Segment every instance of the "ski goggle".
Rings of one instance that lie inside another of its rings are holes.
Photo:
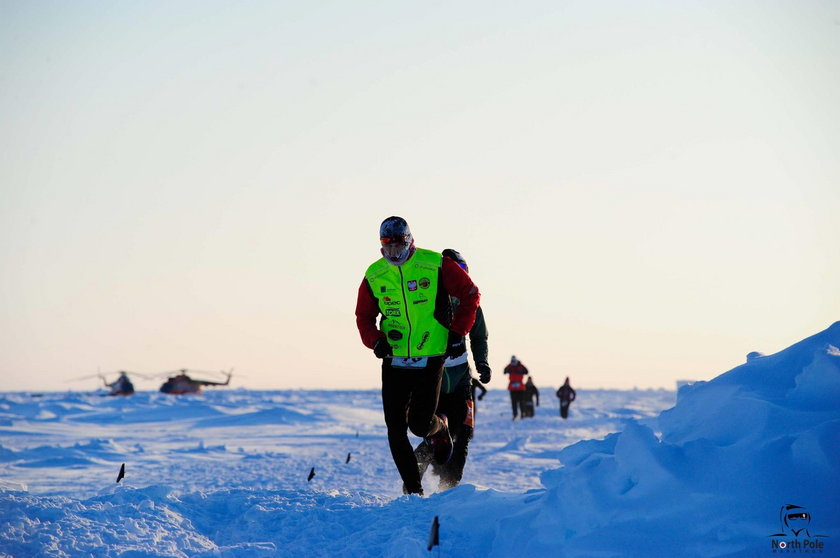
[[[407,236],[396,236],[394,237],[381,237],[380,239],[383,246],[394,244],[406,244]]]
[[[468,271],[467,266],[466,264],[458,262],[456,262],[464,271]]]

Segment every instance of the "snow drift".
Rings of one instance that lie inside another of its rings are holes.
[[[668,410],[662,393],[581,391],[569,421],[562,421],[543,404],[535,419],[511,423],[505,393],[493,390],[479,407],[477,430],[463,485],[425,498],[400,496],[375,392],[283,393],[213,392],[201,398],[172,399],[155,393],[116,399],[66,394],[38,399],[22,395],[0,396],[0,555],[21,556],[426,556],[427,531],[434,515],[441,518],[440,555],[464,557],[719,556],[755,556],[799,552],[840,554],[840,322],[774,355],[752,354],[746,363],[712,380],[680,388],[676,406]],[[120,460],[131,462],[122,485],[113,482]],[[310,484],[304,478],[313,463],[319,464]],[[148,479],[145,485],[132,484],[132,479]]]
[[[840,414],[840,321],[824,331],[772,356],[756,358],[708,382],[682,387],[675,407],[660,414],[658,425],[661,436],[642,424],[632,423],[622,432],[597,441],[585,441],[569,447],[559,455],[565,466],[541,474],[546,494],[503,522],[527,524],[539,534],[522,545],[512,538],[499,537],[492,556],[512,555],[517,550],[538,555],[588,556],[634,554],[696,556],[757,556],[772,552],[783,525],[779,525],[779,509],[786,505],[800,505],[810,510],[813,532],[829,536],[820,541],[835,555],[840,555]]]

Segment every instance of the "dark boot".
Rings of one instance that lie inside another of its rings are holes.
[[[449,433],[448,422],[446,415],[437,415],[441,422],[439,430],[434,434],[424,439],[431,451],[434,461],[439,464],[447,463],[451,458],[453,450],[453,444]]]

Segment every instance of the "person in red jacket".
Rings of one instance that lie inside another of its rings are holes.
[[[506,366],[503,373],[509,375],[509,382],[508,389],[510,393],[512,408],[513,420],[517,420],[520,416],[524,416],[524,409],[526,393],[526,386],[525,377],[528,373],[528,369],[514,356],[511,357],[510,365]]]
[[[408,430],[425,440],[432,451],[435,462],[442,464],[448,462],[452,454],[452,444],[446,416],[436,414],[445,358],[461,356],[466,350],[464,338],[473,326],[480,301],[480,292],[467,273],[453,260],[433,251],[416,248],[407,222],[401,217],[391,216],[380,224],[381,258],[369,266],[358,290],[356,308],[356,323],[363,344],[382,360],[382,400],[389,445],[394,462],[403,481],[403,491],[408,494],[423,494],[421,478],[415,453],[407,434]],[[459,303],[453,314],[450,297],[458,298]]]

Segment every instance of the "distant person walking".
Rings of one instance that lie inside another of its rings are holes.
[[[564,419],[568,418],[570,403],[576,399],[576,392],[570,385],[569,377],[566,377],[565,383],[557,390],[556,395],[560,401],[560,416]]]
[[[523,395],[524,400],[523,411],[523,418],[529,417],[532,418],[535,416],[535,406],[539,407],[539,391],[537,387],[534,383],[532,377],[528,376],[525,386],[525,391]]]
[[[466,351],[464,338],[473,326],[480,299],[479,291],[466,272],[453,260],[433,251],[417,248],[407,222],[401,217],[391,216],[380,224],[381,258],[369,266],[358,290],[356,308],[356,322],[363,344],[381,359],[382,401],[389,445],[394,462],[403,481],[403,492],[423,495],[418,463],[407,431],[425,439],[436,462],[445,464],[452,456],[452,446],[447,417],[436,413],[441,386],[445,357],[458,357]],[[460,302],[453,314],[449,297],[456,297]]]
[[[522,413],[522,409],[525,399],[525,376],[528,375],[528,369],[513,355],[510,362],[505,368],[503,373],[509,376],[509,383],[508,388],[511,400],[513,419],[514,421],[518,419]]]

